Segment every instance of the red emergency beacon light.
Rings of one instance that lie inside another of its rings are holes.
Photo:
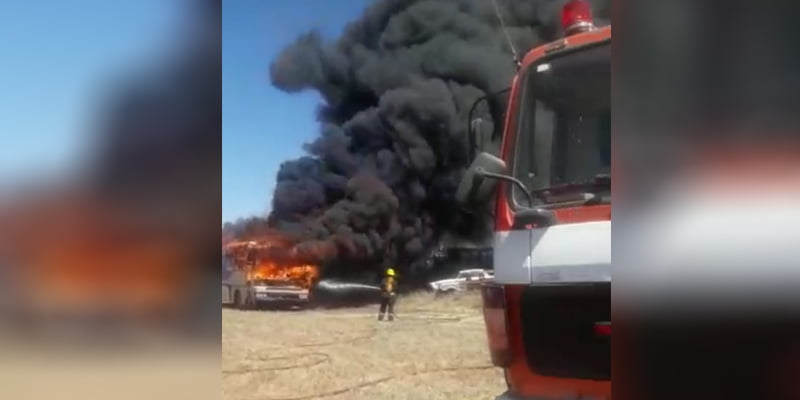
[[[564,6],[562,10],[562,27],[566,36],[588,31],[595,29],[591,7],[588,1],[584,0],[569,0]]]

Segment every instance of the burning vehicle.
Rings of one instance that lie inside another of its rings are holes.
[[[223,263],[222,304],[241,309],[255,308],[267,304],[278,304],[302,306],[309,304],[311,289],[318,281],[319,271],[316,265],[295,262],[294,252],[278,239],[268,240],[237,241],[226,244],[224,250]]]

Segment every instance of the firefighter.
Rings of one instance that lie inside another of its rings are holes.
[[[388,268],[384,278],[381,283],[381,301],[378,318],[379,322],[383,320],[384,314],[388,314],[388,321],[393,321],[395,318],[394,307],[396,296],[395,290],[396,286],[396,275],[394,269]]]

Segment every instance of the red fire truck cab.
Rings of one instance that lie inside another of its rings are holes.
[[[524,58],[512,84],[499,157],[480,152],[466,172],[457,192],[458,201],[465,207],[485,207],[491,198],[495,199],[494,260],[495,280],[482,286],[483,308],[492,364],[504,369],[508,390],[497,400],[558,399],[611,399],[611,325],[610,321],[611,239],[611,129],[610,110],[611,26],[595,27],[590,8],[585,1],[572,0],[564,7],[562,22],[565,34],[561,39],[533,49]]]

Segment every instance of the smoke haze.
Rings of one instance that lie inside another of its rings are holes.
[[[392,262],[402,269],[413,265],[446,233],[473,241],[485,240],[490,229],[487,219],[465,214],[457,209],[454,195],[461,176],[469,161],[468,142],[468,112],[479,97],[508,88],[515,73],[515,61],[490,0],[381,0],[366,9],[361,18],[349,24],[339,39],[329,42],[313,31],[300,36],[277,57],[269,68],[272,84],[288,93],[314,89],[321,94],[323,101],[319,108],[320,133],[318,139],[306,145],[307,156],[284,162],[278,171],[269,225],[295,238],[298,252],[325,262],[367,260]],[[520,58],[530,49],[559,35],[560,11],[564,1],[497,0],[503,19]],[[481,132],[500,134],[506,99],[504,94],[477,108],[475,116],[483,121]],[[610,17],[610,0],[594,1],[595,14],[601,25]],[[497,151],[500,141],[491,144],[489,151]]]

